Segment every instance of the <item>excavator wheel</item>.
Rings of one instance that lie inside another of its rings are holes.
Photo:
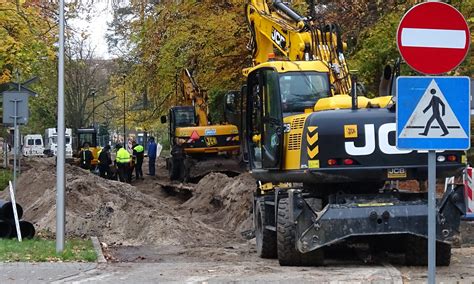
[[[411,266],[428,266],[428,243],[427,239],[423,238],[415,237],[409,237],[406,242],[405,259],[406,265]],[[436,266],[449,266],[451,259],[451,246],[452,245],[440,242],[436,242]]]
[[[265,205],[263,201],[256,201],[256,211],[254,215],[255,229],[256,227],[255,234],[256,238],[257,252],[258,256],[262,258],[273,259],[277,258],[277,235],[275,231],[269,230],[265,228],[266,223],[265,220],[266,220]]]
[[[182,161],[172,157],[166,162],[168,162],[167,169],[168,167],[169,176],[170,180],[177,180],[181,181],[183,180],[181,167],[182,169],[183,167],[179,164],[183,162]]]
[[[288,199],[284,198],[279,200],[278,206],[277,227],[277,252],[280,265],[285,266],[320,266],[324,264],[324,253],[322,249],[303,254],[299,252],[296,248],[295,225],[290,220],[290,216]]]

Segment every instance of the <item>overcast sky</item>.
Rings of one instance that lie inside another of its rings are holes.
[[[113,17],[111,7],[108,7],[107,1],[94,1],[91,17],[89,22],[84,19],[75,19],[69,23],[76,29],[84,31],[90,34],[90,40],[91,44],[95,49],[95,56],[106,59],[110,58],[111,56],[108,52],[107,44],[105,37],[107,30],[107,22],[111,22]],[[81,15],[82,18],[86,16]]]

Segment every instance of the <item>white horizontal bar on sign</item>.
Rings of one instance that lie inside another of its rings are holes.
[[[466,40],[466,34],[464,30],[455,30],[433,29],[404,28],[403,28],[401,38],[401,45],[407,47],[416,47],[439,48],[444,48],[461,49],[465,48]]]

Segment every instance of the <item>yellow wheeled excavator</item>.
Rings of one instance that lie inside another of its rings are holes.
[[[396,71],[385,70],[391,83],[386,85],[384,92],[388,95],[371,99],[358,95],[356,82],[350,76],[344,54],[346,45],[342,40],[339,28],[336,24],[324,25],[314,15],[303,17],[282,1],[249,0],[246,7],[247,20],[251,34],[250,46],[253,56],[253,66],[242,70],[247,80],[243,93],[243,144],[246,148],[250,171],[260,184],[254,199],[254,222],[258,256],[266,258],[278,258],[281,265],[323,265],[327,247],[342,243],[349,244],[363,242],[384,250],[404,251],[407,265],[427,265],[427,198],[425,193],[406,192],[390,186],[397,180],[427,180],[427,153],[397,149],[395,145],[395,105],[392,95]],[[452,240],[458,231],[460,218],[464,211],[462,185],[447,191],[437,206],[437,243],[438,265],[449,265]],[[437,174],[439,178],[459,174],[465,165],[465,153],[460,151],[446,151],[438,154]]]
[[[169,134],[171,146],[171,156],[167,160],[167,168],[169,172],[170,180],[192,181],[196,181],[205,175],[211,172],[221,172],[231,175],[236,175],[242,171],[237,157],[240,147],[239,132],[237,126],[230,124],[211,124],[209,118],[208,96],[206,91],[201,89],[188,69],[184,69],[181,73],[177,90],[177,101],[176,105],[170,108],[168,116],[161,116],[161,122],[165,123],[169,120]]]

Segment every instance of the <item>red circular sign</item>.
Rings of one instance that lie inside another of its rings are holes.
[[[397,43],[400,53],[408,65],[417,71],[426,74],[439,74],[449,72],[459,65],[464,59],[468,52],[470,41],[470,35],[469,28],[462,14],[453,7],[447,4],[439,2],[426,2],[415,6],[408,11],[401,20],[397,33]]]

